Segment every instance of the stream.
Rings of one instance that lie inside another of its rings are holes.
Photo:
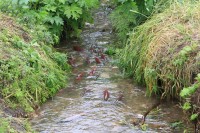
[[[158,132],[167,133],[171,132],[182,133],[184,129],[187,129],[185,125],[181,128],[180,126],[176,127],[175,125],[179,123],[185,117],[182,111],[179,107],[179,104],[174,102],[161,104],[158,108],[150,113],[147,117],[144,126],[139,125],[138,121],[140,121],[145,111],[158,101],[155,97],[145,97],[145,88],[135,85],[131,79],[124,79],[117,66],[112,64],[115,60],[104,53],[109,45],[113,43],[116,38],[112,30],[111,24],[108,19],[108,14],[112,11],[102,4],[100,8],[93,13],[94,19],[94,24],[85,23],[87,24],[81,35],[81,40],[75,40],[71,42],[63,42],[58,49],[59,51],[66,52],[70,58],[71,63],[73,67],[72,74],[69,78],[68,87],[59,91],[56,96],[49,100],[44,104],[41,107],[38,115],[31,120],[32,125],[34,130],[43,133],[56,133],[58,132],[65,133],[140,133],[145,132],[150,133],[154,133]],[[110,98],[106,101],[103,98],[103,91],[107,89],[110,94]],[[120,96],[124,97],[119,98]]]

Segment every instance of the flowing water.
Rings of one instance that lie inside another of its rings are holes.
[[[71,64],[73,65],[72,76],[70,76],[70,81],[68,87],[59,91],[55,97],[44,104],[39,111],[39,115],[31,120],[34,129],[39,132],[44,133],[55,133],[59,132],[66,133],[119,133],[162,132],[183,132],[183,128],[175,128],[175,126],[184,116],[176,103],[167,103],[161,104],[157,110],[152,112],[148,115],[144,126],[142,126],[136,121],[140,121],[144,112],[156,102],[156,98],[145,97],[145,88],[139,87],[133,84],[131,80],[123,78],[117,67],[111,63],[115,61],[106,55],[105,59],[101,59],[101,54],[105,51],[107,46],[113,42],[115,38],[110,24],[108,20],[108,13],[112,10],[102,5],[94,14],[95,19],[94,24],[87,24],[82,34],[81,40],[69,42],[64,42],[58,49],[67,53],[71,58]],[[103,92],[106,88],[110,93],[110,97],[107,102],[103,100]],[[100,59],[99,63],[95,62],[95,57]],[[124,99],[117,100],[122,94]]]

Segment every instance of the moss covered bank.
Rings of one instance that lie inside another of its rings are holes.
[[[39,107],[41,103],[45,102],[48,98],[52,97],[58,90],[66,86],[67,76],[70,68],[67,63],[67,55],[56,52],[52,47],[52,36],[48,32],[44,26],[36,25],[30,29],[26,28],[26,26],[19,25],[15,19],[0,13],[0,79],[0,102],[1,106],[0,111],[0,115],[3,117],[0,117],[0,132],[8,131],[9,132],[13,132],[17,131],[26,132],[25,128],[15,130],[16,126],[22,124],[24,120],[17,119],[13,117],[27,117]],[[12,124],[14,120],[17,124]],[[8,116],[14,116],[9,118],[7,120]],[[12,131],[8,130],[12,129]]]

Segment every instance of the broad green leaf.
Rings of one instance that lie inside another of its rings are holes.
[[[49,22],[52,24],[54,24],[54,19],[52,18],[48,20],[50,21]]]
[[[60,3],[65,4],[66,0],[59,0]]]
[[[193,49],[189,46],[185,46],[183,49],[186,51],[191,51]]]
[[[143,131],[146,131],[147,129],[148,124],[147,126],[147,124],[143,124],[140,126]]]
[[[52,17],[50,16],[46,18],[46,21],[51,23],[52,24],[56,23],[54,24],[58,25],[63,25],[63,23],[64,23],[62,18],[58,16]]]
[[[185,102],[182,108],[185,110],[189,110],[191,108],[191,104],[189,102]]]
[[[63,25],[63,23],[64,23],[62,18],[58,16],[55,16],[54,19],[54,23],[55,21],[56,25]]]
[[[195,120],[196,118],[197,120],[198,114],[192,114],[190,118],[191,121]]]
[[[65,14],[67,18],[72,18],[77,20],[80,16],[82,13],[82,8],[79,7],[75,4],[70,5],[72,6],[66,6],[65,9],[64,15]]]
[[[53,6],[49,4],[47,5],[43,8],[47,11],[57,12],[56,11],[57,7]]]
[[[78,7],[76,4],[72,4],[71,8],[72,18],[77,19],[81,16],[79,15],[82,14],[82,8]]]
[[[180,92],[180,96],[185,98],[186,97],[187,97],[194,93],[196,89],[194,86],[190,86],[192,87],[182,88],[184,89]]]
[[[65,9],[64,13],[68,19],[69,18],[71,17],[71,13],[70,6],[66,6]]]

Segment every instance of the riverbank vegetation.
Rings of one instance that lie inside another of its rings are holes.
[[[119,54],[119,65],[122,70],[126,73],[126,75],[133,78],[135,82],[145,85],[147,88],[147,93],[150,95],[155,94],[160,95],[162,100],[163,98],[171,99],[176,98],[182,100],[180,97],[180,93],[181,91],[181,96],[185,98],[189,96],[193,96],[192,100],[189,101],[194,105],[189,107],[194,115],[191,116],[191,120],[197,120],[199,113],[199,97],[196,95],[199,95],[199,91],[195,91],[200,87],[199,82],[199,76],[197,76],[200,72],[200,51],[199,36],[200,22],[199,9],[200,5],[198,1],[183,0],[185,1],[172,1],[166,8],[161,11],[157,11],[148,17],[148,18],[144,23],[139,26],[135,27],[128,37],[126,44]]]
[[[0,25],[1,29],[0,38],[0,54],[0,83],[1,105],[5,104],[4,112],[10,113],[10,115],[18,117],[28,117],[27,115],[35,110],[39,106],[49,98],[53,96],[59,89],[66,86],[67,76],[69,71],[69,67],[67,64],[67,55],[62,54],[57,52],[53,50],[51,45],[46,45],[48,38],[51,38],[51,36],[46,36],[40,40],[37,34],[43,36],[47,30],[43,29],[41,30],[33,28],[31,31],[25,27],[21,26],[16,22],[14,18],[9,17],[1,13],[0,16]]]
[[[93,22],[90,10],[94,8],[98,7],[99,3],[98,0],[78,0],[80,1],[74,0],[67,1],[63,0],[11,0],[7,0],[5,1],[1,1],[0,3],[1,11],[5,12],[14,16],[18,15],[18,20],[23,23],[26,23],[26,26],[30,28],[36,25],[36,24],[45,26],[50,34],[52,35],[54,42],[54,43],[58,43],[61,38],[65,39],[68,38],[79,37],[81,30],[84,26],[85,22]]]
[[[133,0],[135,1],[129,0],[111,0],[112,6],[113,7],[115,7],[113,11],[112,11],[110,15],[110,19],[112,23],[112,25],[116,31],[118,37],[118,41],[121,41],[123,45],[125,43],[128,37],[130,32],[137,26],[142,24],[143,23],[153,14],[160,12],[164,9],[169,5],[170,1],[164,0]]]
[[[60,88],[65,86],[66,78],[64,71],[70,69],[66,62],[67,60],[66,55],[53,51],[51,47],[46,45],[42,45],[42,41],[30,41],[36,37],[29,35],[28,30],[20,26],[14,22],[14,19],[1,14],[1,21],[0,23],[2,32],[0,33],[1,43],[1,59],[0,63],[1,77],[1,94],[5,101],[15,108],[20,105],[27,112],[33,111],[33,106],[41,103],[45,102],[47,98],[51,97]]]
[[[56,0],[8,0],[4,1],[0,1],[0,56],[0,94],[1,114],[5,114],[0,119],[0,132],[26,132],[20,129],[24,120],[18,120],[13,117],[31,117],[32,113],[39,108],[39,106],[51,97],[53,97],[59,89],[64,88],[67,84],[67,78],[70,72],[70,67],[67,63],[67,55],[57,52],[53,47],[53,45],[58,44],[61,39],[66,39],[77,37],[79,36],[86,21],[92,22],[92,18],[90,15],[90,10],[98,6],[98,0],[82,0],[78,1],[74,0],[70,1]],[[17,124],[12,124],[14,120]],[[11,119],[7,119],[8,115]],[[29,132],[29,129],[25,131]]]

